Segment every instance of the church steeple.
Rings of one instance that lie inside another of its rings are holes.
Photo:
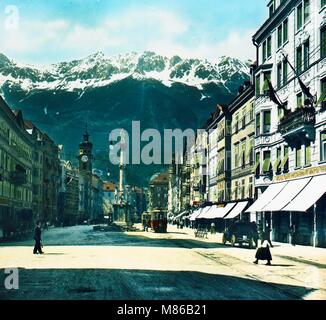
[[[86,122],[85,132],[83,136],[84,138],[84,142],[89,142],[89,139],[88,126]]]

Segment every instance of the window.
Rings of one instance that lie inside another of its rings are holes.
[[[288,19],[286,19],[283,24],[283,44],[288,41]]]
[[[304,66],[304,70],[307,70],[309,67],[309,63],[310,47],[310,43],[308,39],[304,44],[303,46],[304,48],[304,60],[303,64]]]
[[[272,40],[271,35],[269,38],[268,36],[267,43],[267,58],[270,58],[272,54]]]
[[[235,168],[238,168],[239,166],[239,144],[236,144],[234,147],[235,155],[235,159],[234,157],[235,162],[234,164]]]
[[[263,133],[270,133],[271,129],[271,111],[264,111],[263,114]]]
[[[297,48],[296,53],[296,68],[298,73],[301,73],[302,71],[302,46],[301,46]]]
[[[282,46],[283,42],[283,26],[282,24],[278,27],[277,34],[277,40],[278,48],[280,48]]]
[[[320,40],[321,42],[321,58],[324,58],[326,55],[326,28],[322,28],[324,29],[321,29],[321,38],[320,36],[321,40]]]
[[[241,198],[244,199],[245,197],[245,179],[242,179],[241,184]]]
[[[302,4],[300,4],[297,8],[297,30],[301,29],[302,25],[303,9]]]
[[[259,96],[261,94],[260,83],[260,74],[256,76],[256,96]]]
[[[254,161],[254,138],[251,138],[249,141],[249,152],[248,150],[249,158],[249,164],[252,165]]]
[[[256,153],[255,166],[255,174],[259,174],[260,168],[260,152],[258,152]]]
[[[325,131],[321,133],[321,161],[326,161],[326,131]]]
[[[284,60],[283,63],[283,85],[284,87],[287,83],[288,73],[288,65],[286,60]]]
[[[308,22],[310,17],[310,0],[305,0],[304,3],[304,23]]]
[[[277,86],[279,89],[282,85],[282,63],[279,63],[277,66]]]
[[[262,51],[263,59],[263,63],[267,58],[267,43],[266,40],[263,44]]]
[[[300,146],[296,148],[296,166],[297,168],[301,167],[302,163],[302,150],[301,146]]]
[[[261,125],[261,120],[260,113],[259,113],[257,114],[256,115],[256,135],[260,135],[261,129],[260,131]]]
[[[268,95],[269,91],[269,88],[267,80],[271,81],[271,71],[267,71],[269,72],[264,72],[264,85],[263,87],[264,95]]]
[[[280,173],[281,156],[281,151],[282,151],[281,147],[278,147],[276,151],[276,160],[274,164],[273,169],[277,172],[275,173]]]
[[[241,149],[240,153],[241,151],[240,155],[241,153],[240,163],[242,167],[244,167],[246,163],[245,155],[246,149],[246,141],[243,141],[241,145]]]
[[[277,45],[279,49],[284,43],[286,43],[288,40],[288,19],[286,19],[277,29]]]
[[[270,18],[273,14],[275,10],[275,1],[272,1],[269,5],[269,16]]]
[[[249,117],[249,122],[253,121],[254,119],[254,107],[253,103],[250,104]]]
[[[263,162],[263,173],[268,173],[270,172],[271,164],[271,152],[269,151],[265,151],[263,154],[264,161]]]
[[[235,190],[234,188],[235,196],[235,200],[238,200],[238,196],[239,182],[237,181],[235,181]]]
[[[323,109],[326,105],[326,78],[323,78],[321,81],[321,90],[320,97],[318,99],[317,104],[321,106]]]
[[[309,144],[305,146],[305,166],[307,166],[311,165],[311,145]]]

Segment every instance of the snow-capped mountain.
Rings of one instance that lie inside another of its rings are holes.
[[[215,63],[210,62],[206,60],[192,59],[183,59],[178,56],[168,58],[148,51],[141,54],[133,53],[111,57],[106,57],[103,53],[99,52],[84,59],[61,63],[40,67],[25,65],[13,62],[3,55],[0,55],[0,87],[7,81],[19,85],[22,90],[27,91],[35,89],[65,90],[69,91],[82,90],[89,88],[102,87],[129,77],[139,80],[152,79],[159,81],[166,86],[170,87],[174,83],[181,83],[190,86],[196,87],[201,91],[204,84],[213,83],[225,86],[228,90],[228,83],[235,75],[239,76],[246,77],[248,73],[248,64],[240,61],[236,59],[223,56],[217,59]]]
[[[0,54],[0,93],[12,108],[22,110],[25,118],[33,121],[35,125],[49,134],[57,144],[63,144],[67,159],[75,161],[78,146],[87,121],[92,142],[94,142],[95,166],[100,169],[107,170],[108,162],[108,133],[115,128],[124,128],[130,133],[132,120],[141,121],[141,129],[154,128],[161,132],[165,129],[199,129],[214,110],[217,103],[226,104],[231,101],[244,81],[248,80],[249,64],[229,57],[221,57],[214,63],[206,60],[192,59],[183,59],[177,56],[168,58],[149,51],[142,54],[131,53],[114,57],[106,57],[100,52],[81,60],[77,60],[40,67],[25,65],[15,62]],[[159,169],[154,166],[140,166],[135,170],[127,171],[127,178],[130,184],[147,185],[147,179]],[[111,167],[113,180],[118,171]]]

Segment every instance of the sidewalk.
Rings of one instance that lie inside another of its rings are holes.
[[[273,256],[277,256],[291,260],[304,263],[313,265],[319,267],[326,268],[326,248],[317,248],[309,246],[303,246],[299,245],[293,246],[287,243],[273,242],[273,248],[271,248]],[[208,232],[208,239],[202,238],[196,238],[194,234],[194,229],[189,228],[177,229],[177,227],[173,225],[168,225],[168,231],[173,232],[183,232],[189,235],[190,237],[199,241],[203,241],[222,244],[222,238],[223,234],[221,233],[212,234]],[[229,244],[225,245],[229,247]]]

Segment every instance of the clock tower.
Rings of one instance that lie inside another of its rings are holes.
[[[84,141],[79,144],[79,154],[78,158],[79,162],[79,172],[82,173],[92,173],[92,162],[93,158],[92,153],[93,144],[91,143],[89,139],[89,135],[86,126],[86,128],[85,132],[83,136],[83,140]]]
[[[93,144],[90,142],[87,127],[83,136],[83,141],[79,145],[79,154],[77,158],[79,163],[79,220],[82,221],[88,220],[89,221],[92,217],[92,165],[93,157],[92,152]]]

